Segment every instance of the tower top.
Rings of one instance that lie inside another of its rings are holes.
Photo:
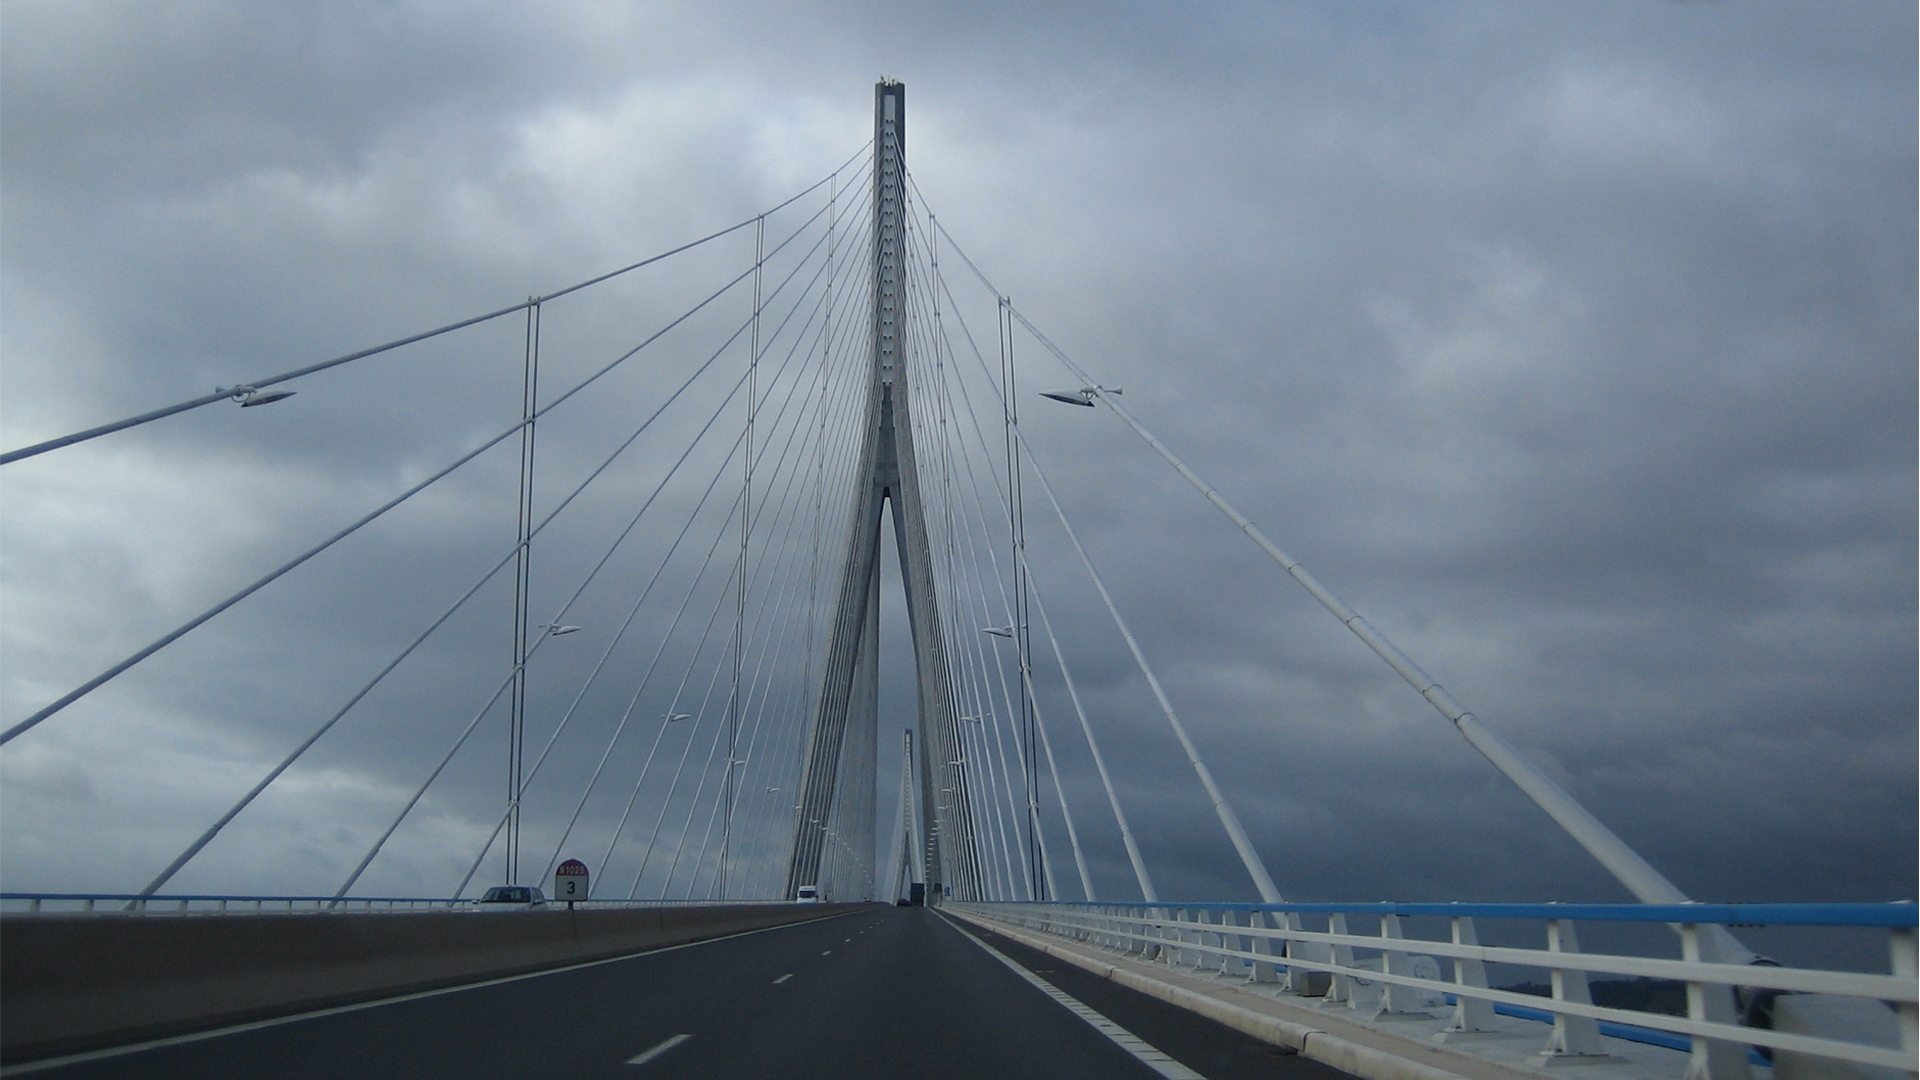
[[[890,139],[896,152],[904,155],[905,131],[905,88],[903,82],[883,76],[875,86],[875,128],[876,140]]]

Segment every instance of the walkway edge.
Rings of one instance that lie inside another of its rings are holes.
[[[1016,928],[956,911],[944,912],[1134,990],[1208,1018],[1255,1038],[1298,1051],[1302,1055],[1362,1080],[1470,1080],[1463,1075],[1410,1060],[1337,1036],[1321,1029],[1285,1020],[1176,984],[1139,973],[1109,961]]]

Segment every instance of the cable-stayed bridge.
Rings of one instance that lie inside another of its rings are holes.
[[[606,1068],[759,1075],[797,1069],[844,1076],[891,1068],[1068,1074],[1261,1075],[1299,1062],[1202,1060],[1220,1030],[1363,1077],[1503,1076],[1540,1067],[1723,1079],[1914,1072],[1914,913],[1911,905],[1698,905],[1290,555],[1012,303],[931,211],[908,173],[905,86],[876,86],[873,143],[777,206],[658,256],[491,312],[4,454],[8,465],[204,407],[278,408],[310,375],[463,335],[509,327],[519,344],[519,413],[263,573],[15,720],[0,735],[9,752],[50,725],[88,722],[88,699],[197,632],[490,465],[517,482],[515,531],[454,593],[411,615],[401,645],[300,711],[311,720],[176,851],[117,894],[7,893],[15,958],[112,948],[96,979],[153,998],[186,933],[242,925],[306,941],[300,962],[193,977],[255,982],[191,1009],[89,1028],[80,1014],[108,1007],[13,959],[16,1030],[8,1033],[9,1069],[171,1069],[203,1075],[223,1046],[257,1067],[297,1052],[274,1039],[378,1020],[397,992],[416,1032],[459,1031],[470,991],[512,1014],[525,980],[627,977],[592,992],[625,995],[689,1027],[711,996],[762,1044],[751,1055],[706,1031],[575,1033]],[[1251,542],[1635,897],[1639,905],[1290,903],[1131,625],[1019,422],[1022,406],[1108,412],[1193,488],[1196,506]],[[411,736],[438,740],[331,892],[298,897],[184,892],[177,883],[367,713],[394,721],[394,686],[445,661],[447,638],[484,620],[500,629],[487,673],[408,700]],[[1127,813],[1138,794],[1111,765],[1046,598],[1091,590],[1182,755],[1166,768],[1197,785],[1219,828],[1182,841],[1231,851],[1247,882],[1244,897],[1163,897]],[[751,239],[751,256],[691,290],[686,306],[617,353],[582,366],[556,362],[572,301],[653,267],[711,274],[716,246]],[[484,774],[497,794],[453,876],[392,895],[363,887],[453,788]],[[1764,961],[1732,928],[1758,923],[1868,938],[1883,961],[1873,973]],[[670,376],[623,386],[624,432],[592,456],[543,454],[555,428],[667,348],[695,358]],[[1052,997],[1066,1028],[1032,1031],[1033,1057],[995,1057],[967,1038],[916,1055],[897,1049],[960,1015],[984,1029],[1038,1024],[1032,1004]],[[557,911],[474,923],[482,889],[577,888],[560,935]],[[798,1051],[851,1012],[888,1018],[889,1033],[854,1026],[873,1054],[826,1060]],[[755,997],[677,984],[708,950],[753,973]],[[1681,996],[1674,1011],[1600,1001],[1589,982],[1661,979]],[[1079,564],[1073,582],[1036,575],[1028,547],[1028,510]],[[1128,890],[1100,889],[1084,833],[1096,821],[1124,852]],[[912,655],[912,707],[892,710],[882,690],[882,650]],[[1069,745],[1094,763],[1102,799],[1075,804],[1059,770]],[[463,918],[437,953],[396,944],[427,918]],[[514,956],[446,966],[481,931]],[[509,1060],[483,1039],[437,1060]],[[926,899],[942,916],[845,905]],[[330,950],[367,968],[309,978]],[[987,1007],[1010,987],[1036,997],[1004,1016]],[[1575,923],[1626,944],[1582,951]],[[402,954],[417,966],[374,976],[381,956]],[[154,921],[154,915],[224,913],[229,921]],[[906,631],[882,622],[882,608],[904,601]],[[838,949],[857,973],[815,971]],[[240,921],[277,912],[339,920]],[[773,990],[818,976],[833,989]],[[1514,988],[1531,971],[1546,993]]]

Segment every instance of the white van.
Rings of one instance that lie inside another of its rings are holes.
[[[798,887],[794,903],[802,904],[816,904],[820,902],[817,885],[803,885]]]

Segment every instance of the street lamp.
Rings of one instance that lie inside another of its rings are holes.
[[[1107,388],[1096,386],[1087,386],[1077,391],[1063,390],[1041,392],[1040,396],[1059,402],[1076,406],[1093,407],[1098,394],[1107,393],[1118,395],[1122,393],[1122,388]]]
[[[690,718],[691,714],[681,713],[668,713],[663,715],[665,719],[669,724]]]
[[[580,631],[583,627],[575,625],[548,624],[541,627],[550,636],[562,636]]]
[[[276,388],[258,389],[250,385],[240,385],[229,389],[216,386],[216,393],[225,393],[244,408],[272,403],[294,396],[295,391]]]

